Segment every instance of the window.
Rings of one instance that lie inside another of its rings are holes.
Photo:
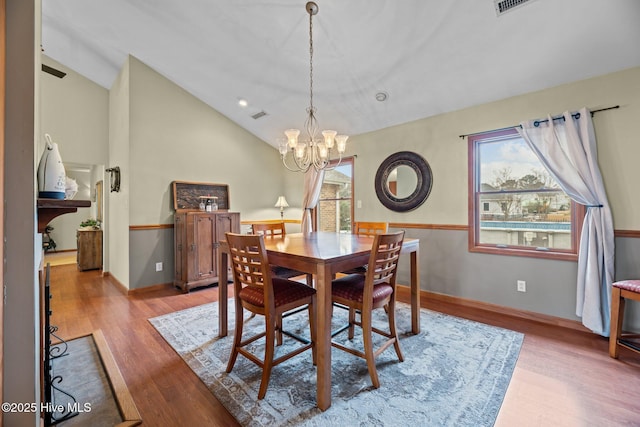
[[[584,206],[575,203],[564,193],[517,131],[513,128],[469,137],[469,250],[476,252],[572,260],[577,260],[579,230],[584,216]]]
[[[353,158],[345,158],[335,169],[327,171],[325,173],[318,204],[315,210],[316,230],[321,231],[328,231],[350,233],[353,214]]]

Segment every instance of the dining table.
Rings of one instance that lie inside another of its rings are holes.
[[[264,239],[268,259],[270,264],[297,270],[314,275],[314,285],[316,289],[316,314],[317,402],[318,408],[324,411],[331,406],[331,326],[332,306],[331,283],[336,274],[368,263],[373,243],[373,237],[353,234],[317,231],[319,232],[286,234],[282,237],[270,237]],[[415,334],[420,333],[419,268],[419,239],[404,238],[401,253],[408,253],[410,257],[410,269],[411,331]],[[219,286],[219,337],[225,337],[228,332],[228,286]],[[220,241],[218,256],[218,271],[229,271],[229,250],[226,241]]]

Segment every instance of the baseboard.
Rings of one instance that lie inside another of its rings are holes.
[[[153,292],[167,288],[174,288],[172,281],[167,283],[158,284],[139,288],[127,290],[127,295],[138,295]],[[182,291],[179,292],[182,293]]]
[[[73,248],[75,249],[56,249],[52,251],[47,251],[46,254],[67,253],[65,252],[77,252],[77,249]]]
[[[546,324],[575,330],[583,332],[591,332],[578,321],[576,321],[539,313],[502,306],[495,304],[459,297],[442,294],[421,290],[419,298],[434,301],[439,301],[488,311],[505,315],[534,321]],[[403,300],[408,300],[410,296],[410,287],[402,285],[398,285],[398,295],[403,297]]]
[[[116,289],[121,292],[124,296],[128,295],[129,289],[122,283],[109,272],[104,272],[103,270],[103,277],[108,278],[108,279],[111,283],[115,285]]]

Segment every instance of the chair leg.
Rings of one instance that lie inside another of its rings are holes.
[[[311,302],[308,306],[309,314],[309,321],[310,333],[312,344],[312,357],[313,365],[316,366],[317,362],[317,353],[316,349],[317,347],[316,342],[317,344],[316,327],[316,315],[317,311],[316,304],[316,296],[314,295]]]
[[[621,294],[621,289],[616,287],[612,287],[611,304],[611,320],[610,325],[609,348],[610,357],[617,359],[619,350],[618,341],[621,336],[622,328],[624,317],[624,311],[625,301]]]
[[[226,370],[227,373],[231,372],[235,364],[238,354],[238,348],[242,340],[243,326],[244,322],[243,315],[243,309],[242,305],[237,303],[236,305],[235,324],[234,340]]]
[[[373,347],[372,326],[372,311],[364,309],[361,312],[361,319],[363,338],[365,358],[372,383],[374,388],[379,388],[380,384],[375,363],[375,359]]]
[[[281,346],[283,342],[283,332],[282,334],[283,320],[282,315],[278,315],[276,321],[276,327],[275,332],[276,336],[277,346]]]
[[[399,339],[397,333],[395,321],[395,300],[393,297],[388,304],[384,306],[388,314],[390,334],[391,334],[394,340],[394,347],[399,360],[402,362],[404,361],[404,357],[400,347]]]
[[[263,364],[263,369],[261,382],[258,394],[258,400],[263,399],[266,393],[270,378],[271,373],[273,366],[273,361],[275,349],[276,327],[277,319],[272,316],[265,316],[266,328],[265,354]]]
[[[356,311],[355,309],[350,307],[349,310],[348,323],[349,321],[348,339],[351,340],[354,338],[354,334],[355,326],[354,327],[355,321]]]
[[[306,282],[307,286],[312,287],[313,287],[313,275],[311,274],[306,274]]]

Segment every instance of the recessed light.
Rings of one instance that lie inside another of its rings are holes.
[[[387,100],[388,98],[388,93],[384,92],[379,92],[375,94],[375,99],[380,102],[383,102]]]
[[[240,98],[238,100],[238,105],[242,107],[247,107],[248,105],[248,101],[246,99]]]

